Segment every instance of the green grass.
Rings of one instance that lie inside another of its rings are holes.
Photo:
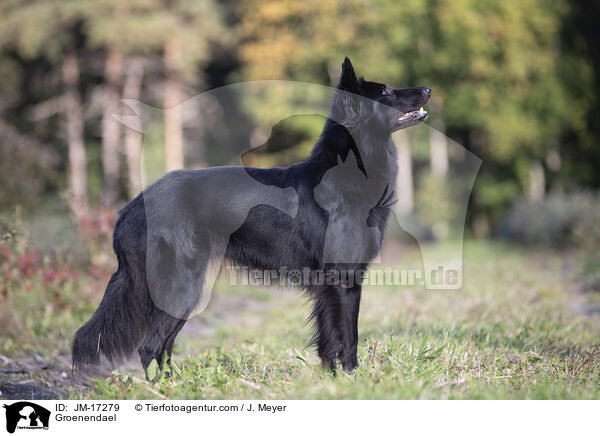
[[[98,380],[95,387],[85,398],[253,399],[596,399],[600,399],[600,350],[594,351],[600,340],[599,317],[580,315],[571,308],[573,274],[564,273],[565,265],[579,262],[577,255],[560,257],[552,253],[518,250],[508,246],[479,242],[466,245],[464,256],[464,285],[461,291],[428,291],[414,287],[395,289],[374,286],[364,289],[360,316],[359,369],[350,375],[339,371],[337,378],[322,369],[313,351],[304,347],[311,332],[304,321],[310,309],[301,294],[288,291],[219,286],[208,309],[197,319],[190,321],[191,328],[181,334],[176,345],[173,373],[169,378],[162,374],[156,383],[145,382],[141,372],[115,371],[111,377]],[[417,256],[406,256],[401,263],[407,268],[419,264]]]

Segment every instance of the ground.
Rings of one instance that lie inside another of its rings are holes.
[[[189,321],[177,340],[172,375],[157,374],[159,381],[148,383],[137,362],[133,361],[113,371],[90,376],[72,375],[69,366],[68,344],[77,325],[90,314],[103,290],[95,290],[84,305],[71,318],[54,316],[45,327],[54,331],[39,340],[25,341],[28,346],[0,346],[3,356],[0,366],[0,389],[4,398],[25,395],[29,398],[46,395],[67,398],[104,399],[164,398],[179,399],[600,399],[600,317],[598,313],[598,294],[581,284],[586,256],[579,252],[559,253],[538,249],[524,249],[499,243],[471,241],[466,243],[464,253],[464,287],[456,291],[433,291],[415,287],[367,287],[363,294],[360,319],[359,369],[349,375],[339,371],[337,378],[323,370],[313,350],[306,347],[311,331],[305,320],[310,309],[304,296],[298,291],[231,286],[220,283],[207,310],[200,316]],[[418,252],[410,250],[397,260],[405,268],[420,266]]]

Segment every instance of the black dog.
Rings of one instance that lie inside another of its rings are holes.
[[[112,361],[130,355],[137,346],[145,369],[154,358],[161,364],[165,353],[170,356],[177,335],[199,300],[208,262],[219,256],[235,264],[258,269],[338,272],[334,281],[302,283],[315,303],[312,315],[316,329],[313,342],[323,363],[335,371],[338,358],[347,372],[357,367],[358,319],[362,279],[369,262],[378,254],[393,198],[397,172],[396,152],[391,132],[423,122],[429,115],[421,109],[429,100],[431,88],[390,89],[385,85],[357,78],[350,62],[346,57],[329,117],[309,158],[292,166],[267,169],[227,167],[169,173],[125,206],[116,225],[113,243],[119,266],[109,283],[101,304],[90,320],[76,333],[73,345],[74,368],[99,363],[101,353]],[[233,199],[228,206],[213,190],[242,174],[255,184],[265,188],[236,197],[235,189],[231,190]],[[270,203],[265,193],[275,192],[283,198]]]

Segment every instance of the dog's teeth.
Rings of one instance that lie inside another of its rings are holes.
[[[425,112],[422,106],[419,111],[421,113]]]

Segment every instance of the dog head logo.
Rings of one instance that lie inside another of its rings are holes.
[[[16,429],[48,429],[50,416],[51,412],[43,407],[31,402],[22,401],[8,405],[4,405],[6,418],[6,428],[9,433],[14,433]]]

